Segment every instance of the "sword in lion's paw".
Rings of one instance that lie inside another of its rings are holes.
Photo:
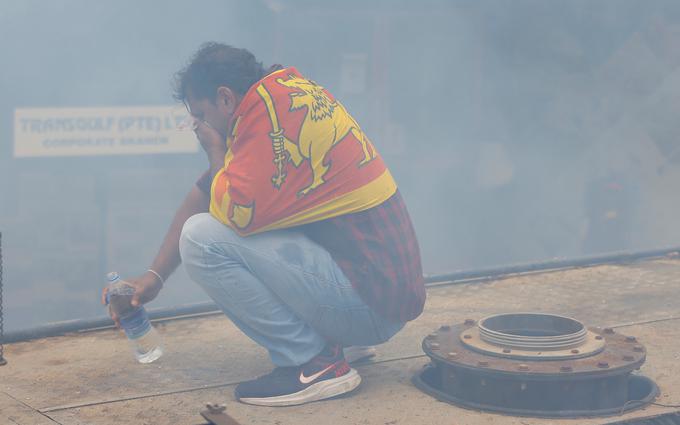
[[[272,130],[269,134],[272,141],[272,145],[274,157],[273,161],[277,170],[271,179],[274,186],[279,189],[285,181],[287,175],[285,171],[285,165],[288,158],[285,148],[285,140],[283,128],[280,128],[277,115],[270,95],[264,87],[263,85],[259,85],[256,90],[264,102],[272,125]]]
[[[272,140],[272,144],[274,153],[274,159],[273,161],[276,167],[276,172],[274,176],[272,176],[272,182],[278,190],[285,181],[286,175],[285,168],[285,164],[288,158],[284,146],[283,129],[278,130],[268,134]]]

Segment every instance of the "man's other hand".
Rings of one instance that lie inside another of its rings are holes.
[[[156,298],[163,286],[163,285],[156,275],[150,272],[147,272],[142,275],[132,279],[126,279],[125,281],[128,285],[132,286],[135,290],[134,294],[131,300],[131,305],[136,307],[149,302]],[[118,328],[120,328],[120,323],[119,319],[109,306],[109,314]],[[101,303],[106,306],[106,295],[109,287],[105,287],[102,292]]]
[[[146,273],[128,282],[136,289],[131,301],[131,304],[136,307],[149,302],[156,298],[156,297],[164,285],[162,283],[157,276],[152,273],[147,271]]]

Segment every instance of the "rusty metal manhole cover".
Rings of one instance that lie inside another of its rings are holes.
[[[533,313],[516,313],[491,316],[478,321],[470,320],[453,326],[445,325],[424,339],[422,348],[433,361],[414,377],[414,383],[422,390],[441,400],[469,408],[526,416],[557,417],[600,416],[619,414],[651,403],[658,393],[658,387],[649,378],[631,374],[646,360],[646,350],[635,337],[618,334],[612,329],[587,328],[577,320],[556,315]]]

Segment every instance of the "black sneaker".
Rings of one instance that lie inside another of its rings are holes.
[[[333,397],[352,391],[360,384],[361,378],[356,370],[352,369],[344,359],[342,349],[338,346],[329,346],[324,351],[309,362],[302,366],[296,367],[278,367],[268,374],[253,380],[240,383],[235,390],[236,399],[244,403],[265,406],[286,406],[297,405]]]

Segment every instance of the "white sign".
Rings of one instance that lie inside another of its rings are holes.
[[[14,157],[62,156],[73,156],[170,153],[192,153],[198,151],[198,142],[194,133],[189,130],[179,130],[178,126],[187,118],[188,112],[181,106],[155,106],[151,107],[68,108],[23,108],[15,110],[14,121]]]

